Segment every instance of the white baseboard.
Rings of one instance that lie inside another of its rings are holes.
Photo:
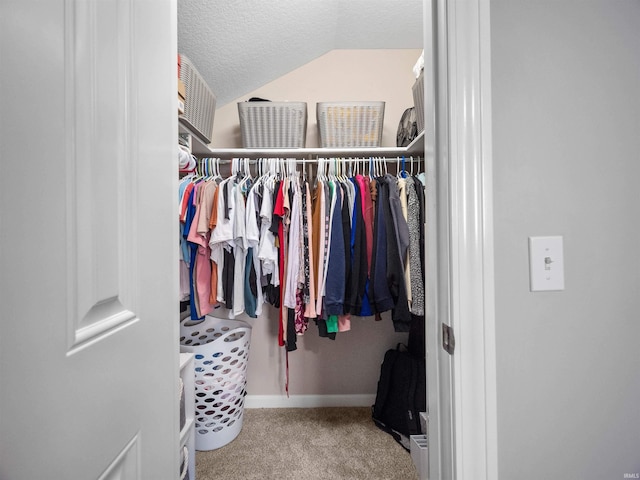
[[[288,397],[285,395],[246,395],[244,407],[248,409],[251,408],[306,408],[329,407],[371,407],[375,402],[375,394],[360,394],[356,395],[292,395]]]

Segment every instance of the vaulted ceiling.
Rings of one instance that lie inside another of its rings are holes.
[[[422,0],[182,0],[178,0],[178,51],[190,59],[216,95],[219,107],[297,68],[334,49],[386,49],[423,48]]]

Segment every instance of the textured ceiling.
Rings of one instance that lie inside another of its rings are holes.
[[[178,51],[190,59],[215,93],[219,107],[285,74],[334,49],[365,49],[422,48],[422,0],[189,0],[178,0]]]

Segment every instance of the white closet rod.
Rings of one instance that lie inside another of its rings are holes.
[[[377,158],[384,158],[395,161],[397,157],[402,157],[419,156],[415,153],[409,153],[405,147],[392,147],[384,148],[376,147],[375,149],[369,148],[353,148],[349,149],[341,148],[312,148],[264,149],[247,149],[243,148],[233,149],[211,149],[210,153],[202,156],[205,158],[218,158],[222,159],[241,158],[257,159],[264,158],[272,158],[295,159],[303,163],[312,162],[317,162],[317,158],[343,158],[347,160],[350,158],[356,158],[360,159],[372,157]]]

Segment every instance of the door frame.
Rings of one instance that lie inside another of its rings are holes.
[[[425,67],[436,73],[431,82],[425,81],[426,129],[432,128],[425,138],[427,167],[427,195],[431,205],[427,222],[435,228],[428,228],[428,281],[427,329],[429,436],[429,479],[449,478],[481,480],[498,479],[497,434],[495,309],[494,298],[493,209],[491,106],[490,6],[489,0],[425,0]],[[453,327],[456,343],[454,355],[447,354],[442,347],[442,324]]]

